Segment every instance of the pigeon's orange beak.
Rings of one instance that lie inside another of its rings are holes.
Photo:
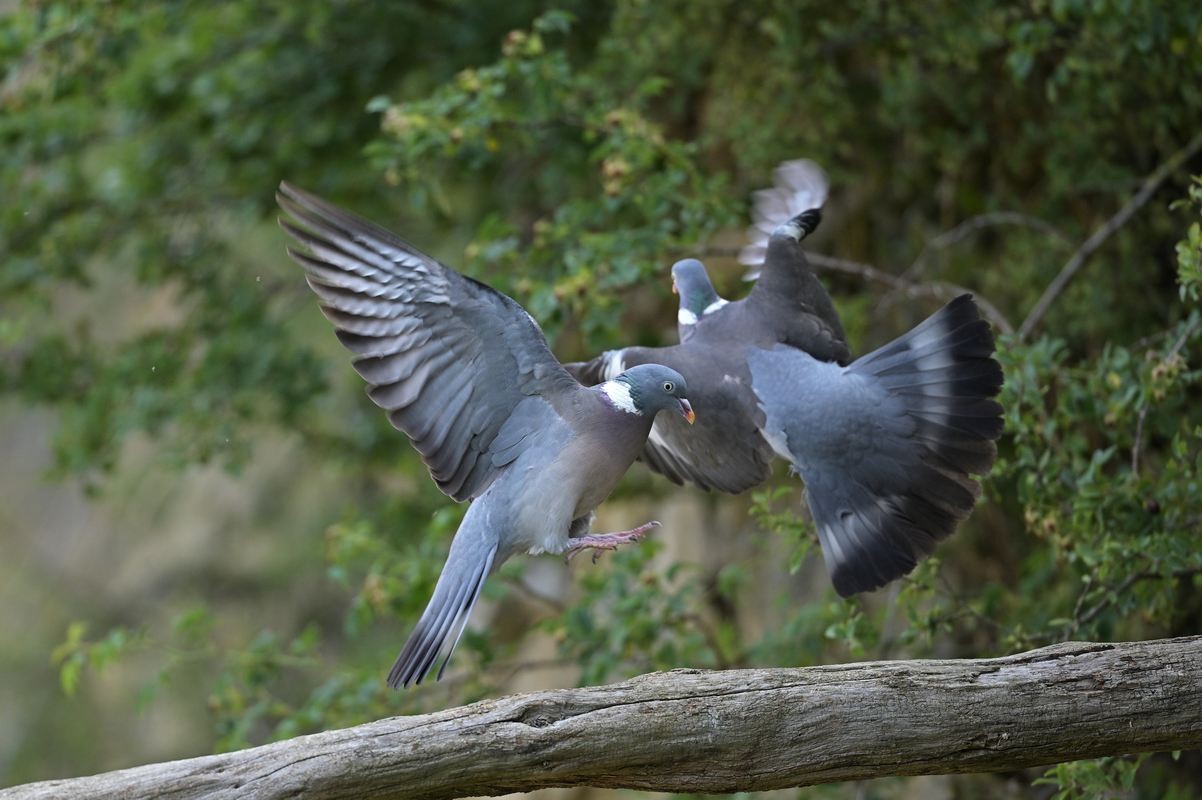
[[[678,294],[678,290],[675,278],[672,279],[671,290],[674,295]]]
[[[693,424],[695,420],[696,416],[688,400],[682,398],[678,400],[681,414],[689,424]]]

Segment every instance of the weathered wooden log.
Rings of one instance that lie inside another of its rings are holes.
[[[609,686],[540,692],[491,700],[427,715],[392,718],[230,753],[138,767],[87,777],[35,783],[0,791],[3,800],[42,798],[444,798],[497,794],[557,786],[625,787],[674,792],[717,793],[762,790],[877,777],[1008,770],[1099,756],[1202,747],[1202,636],[1135,643],[1068,643],[996,659],[897,661],[803,668],[718,671],[681,670],[647,675]]]

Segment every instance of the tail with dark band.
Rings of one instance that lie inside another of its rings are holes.
[[[767,417],[765,434],[777,450],[790,457],[806,484],[807,496],[832,582],[843,597],[876,589],[910,572],[971,513],[981,488],[971,476],[987,474],[996,459],[996,443],[1003,429],[1002,408],[994,399],[1004,382],[1000,365],[992,358],[995,340],[969,294],[957,298],[911,331],[844,368],[786,348],[751,354],[752,383]]]
[[[1002,407],[993,399],[1004,384],[1000,364],[992,358],[995,347],[992,332],[969,295],[962,295],[903,336],[850,364],[849,372],[873,377],[902,407],[911,431],[904,439],[884,439],[880,460],[860,479],[850,483],[850,506],[858,512],[824,519],[822,523],[839,542],[843,557],[835,559],[830,571],[837,590],[845,596],[877,588],[909,572],[970,514],[981,489],[970,476],[988,474],[996,458],[996,443],[1003,430]]]
[[[479,595],[484,582],[492,570],[497,553],[497,540],[495,536],[480,536],[470,511],[457,533],[431,599],[389,673],[388,684],[394,688],[406,688],[411,684],[420,684],[441,655],[442,661],[436,678],[441,679]]]

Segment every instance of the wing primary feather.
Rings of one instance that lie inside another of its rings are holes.
[[[484,283],[459,275],[387,230],[283,182],[276,198],[287,216],[280,222],[295,244],[287,250],[305,270],[307,282],[319,299],[322,311],[335,326],[344,345],[358,357],[354,366],[371,386],[369,397],[389,413],[391,422],[415,442],[440,487],[458,501],[479,496],[525,445],[520,443],[500,459],[493,459],[492,438],[507,425],[516,408],[531,396],[543,398],[545,410],[554,409],[565,395],[581,389],[551,354],[541,330],[519,304]],[[536,415],[522,418],[537,429],[546,422]],[[463,434],[452,428],[471,419],[471,431]]]

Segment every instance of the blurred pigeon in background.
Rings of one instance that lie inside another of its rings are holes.
[[[537,323],[514,300],[437,262],[386,230],[282,182],[276,199],[291,219],[280,223],[302,247],[287,250],[302,266],[341,342],[355,355],[354,367],[370,385],[369,396],[412,441],[440,489],[456,500],[473,500],[456,534],[430,602],[390,672],[388,683],[395,687],[419,683],[441,655],[443,672],[488,575],[516,552],[572,554],[584,549],[610,549],[638,539],[657,522],[617,533],[589,534],[593,509],[606,498],[642,448],[658,411],[666,410],[690,422],[693,418],[684,377],[668,367],[648,363],[618,371],[594,388],[582,387],[554,358]]]
[[[716,311],[726,305],[728,301],[720,297],[714,288],[702,263],[695,259],[685,259],[672,266],[672,292],[680,296],[678,315],[678,335],[681,342],[688,341],[698,321],[703,317]]]
[[[768,479],[772,454],[786,458],[802,477],[828,569],[837,591],[844,596],[875,589],[907,573],[971,512],[980,488],[970,476],[989,472],[1002,428],[1001,407],[993,400],[1004,380],[989,328],[969,295],[960,296],[904,336],[849,364],[850,352],[833,303],[808,264],[800,243],[821,219],[818,208],[804,208],[774,227],[762,246],[763,266],[748,297],[727,303],[716,295],[701,263],[690,258],[673,266],[674,287],[681,298],[681,344],[667,348],[622,348],[567,368],[587,384],[602,381],[636,364],[657,362],[686,374],[701,422],[690,431],[666,418],[655,423],[640,459],[674,481],[737,494]],[[791,176],[793,189],[756,194],[758,221],[798,198],[821,202],[826,196],[826,176],[810,161],[782,164],[777,176]],[[710,300],[698,315],[696,296]],[[748,259],[760,250],[745,249]]]

